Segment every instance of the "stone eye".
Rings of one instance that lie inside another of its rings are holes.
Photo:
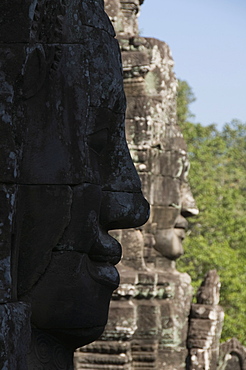
[[[173,203],[172,203],[168,205],[169,208],[176,209],[181,209],[181,205]]]
[[[104,128],[88,136],[88,144],[91,149],[99,155],[100,155],[103,150],[107,145],[108,139],[108,129],[106,128]]]

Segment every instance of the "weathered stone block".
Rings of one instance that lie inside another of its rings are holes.
[[[13,303],[0,304],[0,318],[1,322],[0,337],[0,368],[4,370],[27,370],[27,366],[26,357],[29,350],[31,335],[30,318],[31,312],[30,307],[28,304],[21,302],[11,302]]]
[[[16,183],[18,180],[19,170],[21,155],[21,148],[25,135],[25,129],[23,117],[23,110],[18,99],[18,96],[21,92],[21,79],[20,70],[25,62],[26,54],[26,48],[24,45],[10,44],[6,43],[4,44],[0,44],[1,82],[1,93],[0,116],[0,165],[1,169],[0,178],[0,183]]]
[[[222,313],[223,313],[223,309],[220,307],[212,305],[192,304],[191,309],[191,318],[207,319],[212,320],[217,320],[217,319],[221,312]]]
[[[159,304],[157,300],[153,301],[147,301],[139,300],[137,304],[137,329],[134,337],[140,339],[156,339],[159,327],[159,320],[158,320],[160,309]]]
[[[16,266],[16,258],[18,251],[14,249],[13,242],[16,237],[14,233],[13,225],[15,221],[15,214],[17,195],[17,185],[0,185],[0,202],[1,206],[0,211],[0,283],[0,303],[5,303],[13,299],[16,299],[16,273],[17,275]]]
[[[123,250],[123,263],[124,263],[128,266],[137,268],[141,268],[144,264],[143,257],[143,251],[144,241],[142,233],[138,230],[133,229],[129,229],[122,232],[121,243]]]
[[[21,247],[19,252],[18,273],[19,274],[18,285],[19,294],[21,295],[27,292],[32,286],[36,284],[42,274],[43,274],[51,260],[52,249],[56,247],[65,229],[68,225],[70,220],[70,214],[72,199],[72,191],[69,186],[41,185],[32,186],[22,185],[18,187],[18,197],[16,225],[18,232],[16,241]]]
[[[155,181],[151,183],[150,194],[150,204],[156,205],[159,206],[171,206],[174,204],[178,206],[180,205],[180,180],[178,179],[173,179],[166,176],[165,176],[160,175],[155,177]],[[165,196],[162,195],[165,194]]]
[[[166,206],[159,206],[153,205],[151,208],[150,223],[155,224],[156,224],[156,230],[159,229],[169,228],[174,227],[177,216],[178,209],[170,204],[170,207]]]
[[[185,361],[187,354],[187,350],[185,347],[181,348],[182,347],[173,348],[163,347],[163,348],[159,350],[156,363],[156,369],[171,370],[184,370],[186,369],[186,365]]]
[[[34,13],[35,5],[35,0],[25,0],[23,1],[17,0],[11,1],[11,7],[8,0],[3,0],[0,4],[0,43],[17,42],[28,42],[30,35],[30,31]],[[18,24],[18,27],[15,25]]]
[[[101,339],[109,341],[116,340],[120,341],[125,340],[131,340],[132,337],[137,327],[136,320],[136,308],[134,303],[128,301],[124,301],[111,301],[109,313],[109,319],[107,325]]]

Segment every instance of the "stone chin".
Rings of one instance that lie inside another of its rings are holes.
[[[155,244],[154,248],[163,256],[171,260],[175,260],[179,258],[180,256],[184,254],[183,245],[182,247],[182,242],[185,236],[185,230],[180,228],[169,228],[167,229],[163,229],[157,230],[154,236],[155,238]]]
[[[82,347],[96,340],[102,335],[105,328],[105,324],[104,326],[93,327],[89,328],[73,329],[56,329],[58,330],[50,329],[42,330],[42,332],[46,332],[46,333],[51,335],[55,338],[57,338],[60,343],[66,347],[64,348],[70,348],[74,352],[77,348]]]
[[[28,294],[20,298],[30,301],[32,306],[32,315],[31,322],[34,327],[45,331],[53,335],[64,344],[75,349],[97,339],[102,333],[107,322],[109,305],[112,294],[119,284],[119,275],[115,267],[108,263],[91,261],[88,255],[73,251],[71,252],[53,252],[51,261],[44,274]]]

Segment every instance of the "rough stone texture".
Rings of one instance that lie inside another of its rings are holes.
[[[142,228],[121,231],[115,230],[112,234],[123,246],[123,257],[119,267],[121,282],[120,286],[114,294],[111,302],[109,320],[101,339],[77,351],[75,356],[77,369],[147,369],[184,370],[187,354],[186,342],[192,294],[189,276],[178,272],[175,268],[175,260],[183,253],[182,242],[187,224],[186,217],[199,213],[190,191],[187,178],[189,166],[184,139],[176,122],[176,94],[177,82],[173,72],[173,62],[168,45],[158,40],[138,36],[137,17],[141,3],[137,1],[105,1],[106,10],[114,24],[122,53],[124,84],[127,99],[126,128],[127,139],[134,162],[140,176],[144,193],[151,206],[151,214],[149,222]]]
[[[29,347],[30,339],[30,308],[29,304],[17,300],[17,265],[18,249],[13,245],[16,235],[14,226],[15,222],[15,215],[17,196],[17,185],[5,183],[0,183],[0,273],[0,319],[1,323],[0,334],[0,368],[6,370],[26,370],[26,355]],[[1,121],[0,127],[3,126]]]
[[[220,352],[219,357],[218,366],[217,370],[245,370],[246,368],[246,348],[243,346],[241,344],[236,338],[233,338],[222,344],[220,346]]]
[[[187,344],[189,349],[188,370],[197,370],[201,369],[206,370],[217,370],[220,346],[219,345],[224,316],[223,309],[218,305],[219,301],[219,296],[220,282],[216,270],[210,270],[207,274],[198,291],[197,296],[197,304],[192,304],[190,316],[189,330]]]
[[[105,0],[105,5],[107,14],[109,15],[113,25],[116,31],[118,36],[122,34],[127,36],[138,35],[138,23],[137,19],[139,15],[140,10],[140,6],[145,0]]]
[[[27,370],[27,364],[26,355],[29,349],[31,328],[30,325],[30,308],[28,304],[21,302],[15,302],[13,303],[0,304],[0,319],[1,323],[0,338],[0,366],[2,370]]]
[[[110,307],[109,321],[100,340],[82,348],[75,355],[76,369],[161,369],[184,369],[186,354],[186,337],[191,296],[192,292],[188,275],[176,274],[168,272],[164,273],[153,271],[137,271],[122,264],[119,268],[121,279],[120,287],[114,294]]]
[[[103,0],[62,0],[58,1],[40,0],[9,1],[3,0],[0,5],[0,117],[0,198],[1,208],[0,219],[1,235],[0,264],[1,282],[0,297],[2,319],[11,330],[2,333],[5,348],[1,365],[5,366],[3,361],[12,354],[11,363],[19,362],[19,350],[25,357],[27,351],[17,340],[27,339],[29,330],[27,311],[30,303],[32,308],[31,316],[32,336],[31,349],[27,357],[27,369],[71,369],[73,349],[97,339],[102,332],[107,320],[109,302],[113,291],[119,285],[119,275],[114,266],[121,259],[121,245],[107,233],[111,229],[140,227],[148,219],[149,207],[141,192],[140,181],[130,156],[124,133],[125,103],[121,58],[118,45],[112,25],[104,10]],[[13,335],[17,335],[12,345],[19,348],[15,355],[9,345]],[[23,327],[15,317],[19,306]],[[9,301],[13,302],[13,313],[8,314]],[[15,365],[9,365],[6,369],[13,370]]]

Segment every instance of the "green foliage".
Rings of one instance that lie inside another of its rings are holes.
[[[188,122],[189,113],[188,100],[183,98],[186,94],[190,95],[191,89],[183,83],[179,86],[182,90],[182,99],[178,99],[179,111],[185,112],[184,108],[179,107],[186,103],[186,119],[179,120],[188,148],[191,167],[189,178],[192,190],[200,212],[198,216],[190,220],[188,234],[184,244],[185,254],[178,262],[178,270],[190,273],[195,287],[199,286],[206,272],[211,269],[217,269],[221,280],[221,304],[225,311],[225,322],[221,340],[226,340],[232,337],[237,337],[245,346],[246,342],[246,291],[245,287],[246,277],[246,250],[245,246],[246,234],[246,200],[245,196],[246,188],[246,124],[236,120],[224,125],[220,132],[215,125],[204,126]]]
[[[177,118],[180,125],[181,127],[187,120],[187,119],[193,116],[189,109],[189,104],[195,101],[196,100],[191,88],[190,87],[186,81],[183,81],[179,80],[178,88],[177,93]]]

